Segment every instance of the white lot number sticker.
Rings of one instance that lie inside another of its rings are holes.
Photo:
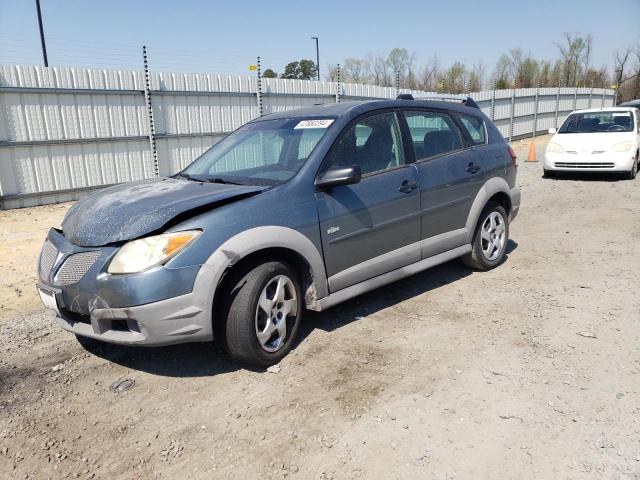
[[[334,119],[319,119],[317,120],[304,120],[299,122],[293,129],[325,129],[329,127],[333,123]]]

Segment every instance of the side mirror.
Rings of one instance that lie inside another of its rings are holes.
[[[555,128],[549,128],[548,130],[548,134],[554,135],[555,133],[556,135],[557,129]]]
[[[360,166],[332,166],[324,172],[317,178],[315,183],[318,188],[324,190],[329,189],[336,186],[354,184],[360,182],[362,175]]]

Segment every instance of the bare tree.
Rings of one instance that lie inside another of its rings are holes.
[[[587,46],[587,41],[577,33],[573,36],[569,33],[565,32],[564,37],[566,44],[556,44],[559,50],[563,59],[564,67],[564,82],[565,86],[577,86],[582,62]]]
[[[485,70],[485,66],[482,61],[478,63],[473,65],[472,69],[469,73],[468,82],[468,88],[469,92],[477,92],[482,90],[484,84]]]
[[[585,74],[589,71],[590,67],[590,62],[592,50],[593,43],[593,39],[592,34],[588,33],[585,39],[585,49],[583,57],[584,59],[584,70]]]
[[[640,44],[634,48],[627,47],[621,51],[615,51],[615,71],[614,73],[615,83],[618,89],[618,97],[620,101],[640,98]]]
[[[368,78],[367,71],[367,63],[365,60],[354,58],[349,58],[345,60],[343,68],[345,75],[345,79],[352,81],[356,83],[361,83],[365,82]]]
[[[623,79],[624,75],[625,68],[630,58],[632,51],[632,47],[626,47],[621,51],[616,50],[614,53],[615,59],[614,74],[615,72],[615,81],[616,85],[620,85]]]
[[[435,53],[432,58],[426,63],[420,75],[419,88],[426,91],[435,91],[437,88],[437,78],[440,71],[440,61]]]
[[[392,86],[392,79],[386,59],[380,55],[375,55],[369,54],[367,61],[369,68],[371,77],[375,85],[384,86]]]
[[[333,82],[338,80],[337,72],[338,68],[338,64],[328,64],[325,70],[327,72],[325,75],[325,79],[328,81]]]
[[[503,89],[510,88],[512,84],[510,76],[511,60],[509,56],[503,53],[499,58],[496,64],[493,77],[493,82],[496,89]]]

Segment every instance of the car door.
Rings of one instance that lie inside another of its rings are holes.
[[[452,117],[444,111],[421,109],[407,109],[403,113],[415,155],[420,187],[422,258],[427,258],[462,245],[466,240],[466,236],[460,228],[457,216],[465,195],[460,193],[460,189],[453,186],[454,172],[459,161],[459,156],[464,154],[462,137],[458,127]]]
[[[451,227],[455,230],[464,228],[472,205],[488,174],[494,175],[498,169],[504,172],[505,158],[504,152],[499,151],[487,144],[486,126],[481,118],[473,115],[457,113],[453,115],[457,119],[464,142],[467,148],[451,156],[447,165],[450,192],[458,200],[451,211],[452,218]]]
[[[334,292],[365,280],[420,260],[420,247],[419,192],[416,167],[407,158],[402,139],[402,133],[396,112],[385,111],[360,117],[347,126],[337,139],[324,161],[319,173],[334,165],[350,166],[357,165],[362,169],[362,180],[356,184],[336,186],[329,190],[316,193],[323,250],[330,291]]]

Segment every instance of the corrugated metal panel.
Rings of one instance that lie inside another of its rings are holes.
[[[68,193],[98,186],[152,177],[154,173],[153,158],[148,140],[149,126],[144,91],[144,72],[128,71],[0,65],[0,197],[37,194],[39,199],[69,199]],[[256,77],[162,72],[151,74],[152,102],[157,142],[160,175],[168,175],[180,170],[225,135],[259,115]],[[492,115],[497,126],[505,137],[530,134],[534,127],[536,89],[472,92],[472,96],[487,116]],[[298,80],[262,79],[262,113],[278,112],[323,103],[335,103],[338,83]],[[573,108],[599,107],[612,104],[613,92],[609,90],[589,89],[553,88],[540,88],[538,92],[537,131],[559,125]],[[341,84],[341,99],[396,98],[396,88],[354,84]],[[402,89],[401,93],[410,93],[417,97],[438,94]],[[38,201],[21,201],[19,205],[34,204]],[[63,192],[53,196],[47,192]]]

